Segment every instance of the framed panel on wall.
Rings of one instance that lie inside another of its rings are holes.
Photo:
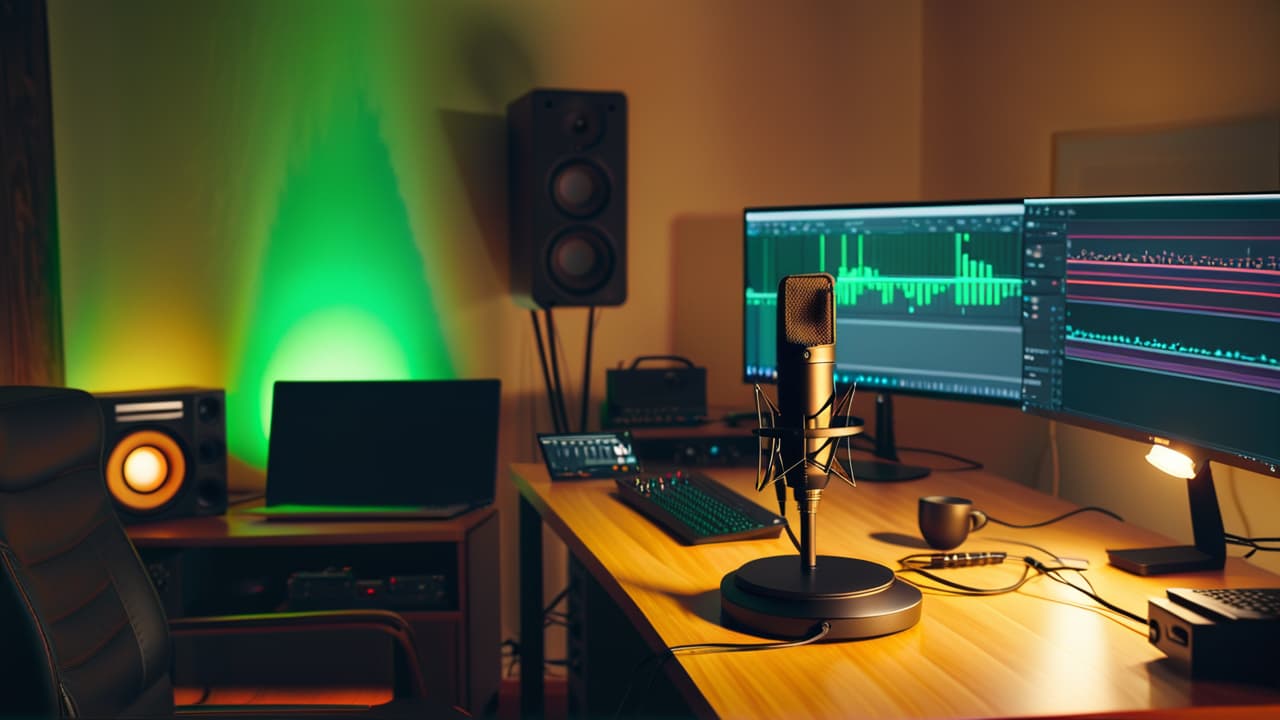
[[[1256,117],[1195,124],[1057,132],[1053,138],[1052,191],[1055,196],[1242,192],[1280,189],[1280,117]]]

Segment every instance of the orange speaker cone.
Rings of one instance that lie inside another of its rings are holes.
[[[126,486],[139,493],[149,493],[153,492],[163,485],[168,476],[169,468],[167,460],[160,450],[152,446],[143,446],[135,449],[126,456],[123,463],[123,478]]]
[[[147,512],[163,507],[175,497],[186,481],[185,457],[176,440],[168,434],[151,430],[140,430],[123,437],[112,450],[107,461],[106,474],[108,489],[116,501],[129,510],[137,512]]]

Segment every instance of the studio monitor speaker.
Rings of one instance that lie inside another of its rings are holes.
[[[189,387],[96,394],[104,417],[104,461],[107,486],[121,519],[127,523],[173,518],[223,514],[227,505],[227,470],[224,390]]]
[[[627,292],[627,103],[623,93],[534,89],[509,104],[507,111],[509,137],[510,267],[512,293],[517,303],[531,309],[558,306],[604,306],[624,304]]]

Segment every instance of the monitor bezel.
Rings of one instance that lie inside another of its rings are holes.
[[[1164,445],[1184,453],[1196,460],[1209,460],[1270,476],[1280,477],[1280,459],[1275,461],[1243,455],[1237,452],[1174,434],[1159,432],[1109,419],[1103,419],[1071,411],[1023,405],[1021,410],[1025,413],[1114,436],[1136,441],[1140,443]]]
[[[808,211],[827,212],[842,210],[862,211],[883,208],[887,210],[936,207],[1022,206],[1025,219],[1025,198],[1017,198],[926,200],[790,205],[747,206],[742,211],[740,233],[742,254],[740,292],[740,369],[742,382],[749,385],[776,385],[776,378],[754,377],[748,373],[746,332],[747,328],[747,315],[745,311],[745,290],[748,281],[747,268],[747,218],[752,213],[777,212],[804,212]],[[1020,407],[1021,398],[1007,398],[939,391],[892,387],[866,382],[854,383],[856,392],[866,391],[878,394],[887,394],[976,403],[1004,407]],[[842,392],[847,390],[849,383],[836,381],[837,388]],[[1021,230],[1018,234],[1019,251],[1021,252],[1022,236]]]

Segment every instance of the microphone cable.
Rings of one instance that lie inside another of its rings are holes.
[[[640,662],[632,672],[625,692],[613,717],[616,720],[621,717],[630,696],[636,685],[636,681],[646,664],[657,661],[649,674],[645,689],[647,695],[663,665],[677,654],[701,654],[781,649],[801,646],[818,642],[829,634],[832,625],[827,621],[822,621],[814,626],[808,636],[797,640],[759,643],[703,643],[672,646],[659,653],[651,654]]]

